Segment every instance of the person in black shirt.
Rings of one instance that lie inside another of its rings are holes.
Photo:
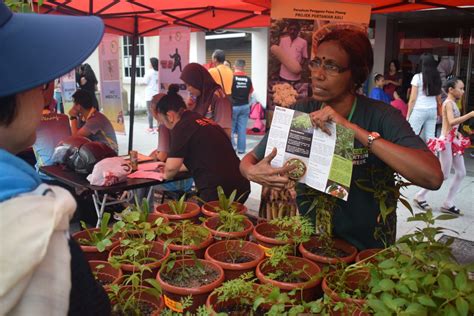
[[[250,112],[250,106],[249,99],[253,89],[251,78],[246,75],[244,71],[245,65],[245,61],[239,58],[235,63],[235,69],[232,87],[232,103],[233,107],[232,118],[232,126],[231,139],[233,147],[236,147],[239,154],[245,153],[246,147],[246,130]],[[237,134],[237,146],[235,145],[234,134]]]
[[[202,200],[207,201],[218,200],[217,187],[222,186],[227,196],[234,190],[237,190],[237,196],[242,196],[239,202],[244,203],[250,192],[250,182],[240,174],[239,167],[240,160],[236,155],[225,131],[213,121],[195,112],[187,110],[184,100],[178,93],[179,89],[178,85],[170,85],[168,93],[157,102],[155,114],[159,122],[167,127],[170,131],[170,149],[165,167],[165,179],[171,179],[180,171],[190,171],[195,181],[199,196]]]
[[[329,134],[326,122],[334,122],[352,130],[355,134],[353,162],[354,167],[351,182],[351,189],[347,202],[339,200],[333,214],[332,221],[334,235],[351,243],[359,249],[383,247],[394,243],[396,234],[396,211],[392,212],[385,222],[378,221],[380,214],[379,199],[373,193],[358,186],[355,182],[364,181],[364,186],[375,189],[381,180],[388,195],[394,189],[394,170],[410,182],[421,187],[438,189],[444,180],[438,159],[431,153],[423,142],[413,131],[399,111],[386,104],[356,94],[357,89],[365,82],[373,66],[373,53],[370,42],[365,34],[358,31],[346,29],[339,29],[326,34],[318,43],[314,58],[310,63],[313,93],[313,98],[297,104],[294,109],[309,113],[314,126]],[[243,158],[240,169],[243,175],[250,180],[277,189],[283,189],[288,182],[288,167],[273,168],[270,163],[276,155],[276,148],[265,158],[266,136],[257,147]],[[297,201],[300,212],[304,214],[308,204],[304,202],[312,198],[306,194],[308,187],[301,184],[298,191]],[[387,207],[396,206],[397,201],[388,196],[386,200]],[[386,175],[382,179],[377,174]]]

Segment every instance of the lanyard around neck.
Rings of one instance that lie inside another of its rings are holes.
[[[357,102],[357,97],[355,97],[352,105],[351,110],[347,118],[348,121],[351,122],[352,118],[356,108]],[[321,107],[321,109],[324,108],[325,104],[324,103]]]

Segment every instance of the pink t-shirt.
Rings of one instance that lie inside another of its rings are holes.
[[[390,104],[401,112],[404,118],[405,116],[405,119],[407,115],[407,111],[408,107],[406,103],[402,100],[400,99],[396,99],[392,101],[391,102]]]
[[[298,37],[293,41],[291,41],[291,37],[287,36],[280,39],[280,43],[279,45],[289,57],[293,58],[301,64],[303,58],[308,58],[307,47],[307,41],[299,37]],[[293,81],[297,81],[301,79],[301,75],[292,73],[287,67],[282,64],[281,66],[279,76],[287,80]]]

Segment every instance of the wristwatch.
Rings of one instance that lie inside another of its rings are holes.
[[[72,121],[73,120],[77,120],[77,117],[75,116],[71,116],[68,118]]]
[[[379,133],[375,132],[370,132],[368,136],[368,140],[367,147],[368,151],[371,151],[371,147],[374,141],[382,137],[381,136]]]

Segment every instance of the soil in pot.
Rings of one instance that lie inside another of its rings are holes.
[[[198,307],[204,304],[212,290],[220,286],[224,280],[224,272],[222,268],[214,263],[204,260],[198,260],[202,268],[208,275],[197,277],[196,260],[188,259],[176,261],[170,272],[163,269],[157,274],[157,279],[163,290],[163,296],[165,305],[174,311],[179,312],[195,312]],[[180,302],[180,301],[190,295],[193,297],[193,304],[185,309]],[[183,265],[186,266],[186,270],[193,270],[191,278],[181,273]],[[186,284],[184,287],[178,284]]]
[[[303,243],[299,245],[299,250],[304,257],[315,262],[322,268],[327,265],[332,266],[337,265],[343,263],[353,263],[357,254],[357,249],[353,246],[343,240],[339,239],[333,239],[333,249],[329,250],[322,248],[322,245],[317,236],[313,236],[308,242]]]
[[[119,290],[119,294],[122,290],[127,292],[118,295],[122,295],[122,299],[128,300],[131,295],[133,291],[137,291],[133,294],[137,301],[135,306],[140,310],[138,314],[141,316],[159,316],[161,312],[164,308],[164,304],[161,296],[157,297],[141,290],[145,289],[147,287],[141,287],[138,289],[136,288],[132,290],[132,286],[124,286]],[[134,315],[133,311],[128,310],[124,312],[115,306],[118,303],[111,301],[112,307],[111,316],[127,316]]]
[[[265,255],[263,250],[256,244],[251,242],[236,240],[229,240],[217,242],[209,247],[206,251],[205,256],[206,260],[212,261],[223,268],[224,270],[226,281],[234,279],[246,272],[254,271],[259,262],[263,260]]]
[[[257,277],[262,284],[270,284],[281,289],[282,290],[287,292],[295,289],[302,289],[302,296],[300,291],[293,297],[298,300],[303,297],[304,301],[308,302],[315,299],[318,294],[317,291],[317,286],[321,283],[321,278],[312,278],[315,276],[319,275],[321,271],[317,264],[307,259],[298,257],[288,256],[287,262],[277,267],[273,267],[267,263],[267,259],[260,262],[257,267],[256,272]],[[274,273],[279,270],[285,273],[277,279],[272,279],[268,277],[271,273]],[[299,275],[293,276],[294,280],[300,282],[295,282],[287,277],[294,271],[302,271]],[[284,279],[283,281],[279,281],[278,279]]]
[[[156,207],[154,212],[150,214],[161,216],[167,218],[171,222],[176,222],[187,219],[199,224],[199,217],[201,210],[200,206],[198,204],[191,202],[186,202],[186,211],[182,214],[177,214],[173,213],[169,205],[167,204],[162,204]]]

